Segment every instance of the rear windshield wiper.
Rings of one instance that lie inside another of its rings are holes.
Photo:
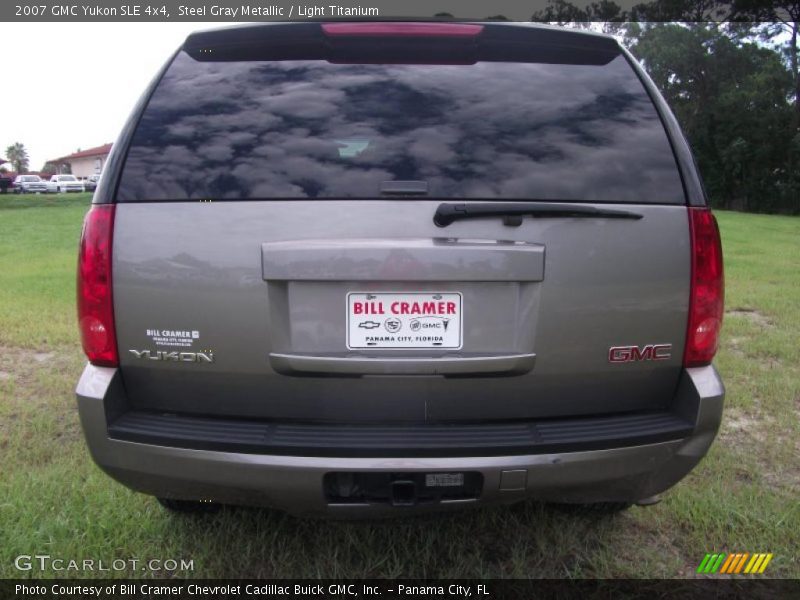
[[[495,217],[503,217],[504,225],[515,226],[521,225],[524,215],[536,218],[600,218],[623,219],[641,219],[643,215],[629,211],[598,208],[592,206],[578,205],[568,206],[561,204],[534,202],[517,202],[513,203],[489,202],[487,203],[443,203],[439,205],[433,218],[434,223],[439,227],[445,227],[458,220]]]

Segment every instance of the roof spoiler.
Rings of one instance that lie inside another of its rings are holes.
[[[522,62],[587,65],[605,65],[619,55],[621,50],[615,39],[609,37],[590,35],[574,31],[524,25],[481,23],[391,21],[322,23],[313,21],[301,23],[271,23],[194,33],[187,38],[182,48],[195,60],[208,62],[279,60],[324,60],[337,63],[472,64],[479,61]]]

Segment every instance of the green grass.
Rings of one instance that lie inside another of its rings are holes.
[[[302,520],[267,510],[235,509],[193,518],[170,515],[151,498],[127,490],[104,475],[93,464],[83,444],[72,393],[83,364],[74,323],[74,272],[80,223],[89,201],[88,196],[0,196],[0,497],[0,577],[19,576],[12,563],[16,555],[37,553],[76,559],[181,558],[195,561],[191,576],[408,577],[690,577],[706,551],[774,552],[769,571],[773,576],[800,577],[797,550],[800,546],[800,424],[800,218],[718,213],[726,255],[727,310],[722,348],[717,361],[727,386],[727,410],[722,430],[709,455],[691,475],[665,495],[662,503],[608,518],[566,513],[536,503],[390,521],[342,522]],[[142,571],[123,571],[116,575],[146,576]]]
[[[38,195],[0,195],[0,345],[31,348],[39,348],[75,345],[75,313],[74,309],[77,250],[82,219],[90,201],[91,193],[78,194]]]

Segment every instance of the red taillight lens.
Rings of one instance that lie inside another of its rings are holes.
[[[112,241],[115,205],[94,205],[86,215],[80,243],[77,285],[77,297],[78,317],[83,349],[90,362],[98,366],[118,366],[118,355],[114,323],[112,291]]]
[[[723,262],[720,235],[716,220],[708,208],[688,208],[691,240],[692,269],[689,314],[686,344],[684,356],[684,367],[704,366],[711,362],[716,352],[724,312],[724,285]]]
[[[377,22],[361,22],[357,23],[322,23],[323,32],[330,37],[345,36],[383,36],[406,37],[475,37],[483,31],[483,25],[456,23],[439,23],[387,22],[383,23]]]

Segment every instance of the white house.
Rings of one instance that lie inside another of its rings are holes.
[[[112,143],[108,143],[101,146],[79,151],[70,155],[49,161],[57,167],[57,172],[61,173],[70,172],[77,177],[81,179],[85,179],[91,175],[102,173],[104,166],[112,147]]]

